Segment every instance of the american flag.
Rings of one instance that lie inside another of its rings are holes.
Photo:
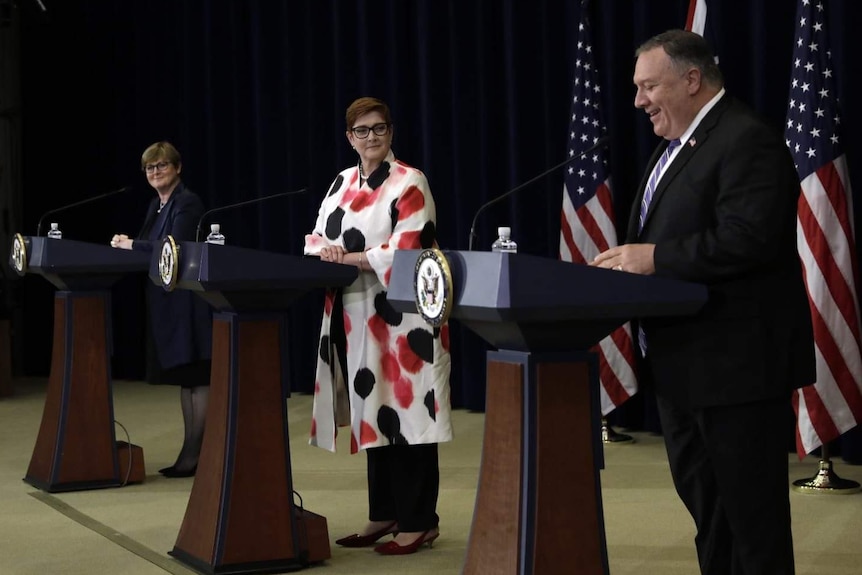
[[[598,150],[568,164],[564,185],[561,224],[560,256],[561,260],[584,264],[590,261],[601,252],[617,245],[617,239],[609,174],[604,150]],[[598,76],[593,61],[593,47],[587,13],[587,2],[582,2],[578,35],[574,84],[569,127],[568,156],[574,157],[599,140],[606,132],[600,113],[601,90],[597,80]],[[634,369],[635,360],[630,324],[625,324],[598,343],[595,349],[599,357],[602,414],[606,415],[637,392],[637,380]]]
[[[706,0],[690,0],[690,2],[686,24],[686,30],[693,32],[704,37],[706,27],[707,7]],[[715,49],[713,45],[713,50]]]
[[[860,350],[860,316],[856,290],[858,274],[854,236],[852,197],[844,150],[831,56],[825,25],[826,21],[824,3],[801,0],[798,5],[789,102],[785,131],[786,142],[793,155],[801,183],[802,194],[798,203],[797,244],[803,265],[813,320],[816,355],[817,382],[794,393],[794,405],[797,415],[797,451],[800,457],[835,439],[862,420],[862,354]]]
[[[719,63],[718,51],[716,40],[712,24],[712,19],[707,21],[707,0],[690,0],[686,23],[686,30],[693,32],[705,38],[715,54],[715,62]]]

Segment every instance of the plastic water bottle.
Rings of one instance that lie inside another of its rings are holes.
[[[47,234],[48,238],[58,239],[62,239],[62,233],[58,226],[58,223],[50,223],[50,229]]]
[[[517,244],[511,238],[511,231],[510,227],[498,227],[498,238],[492,245],[492,252],[511,253],[517,253]]]
[[[223,245],[225,244],[225,237],[220,231],[220,224],[211,224],[211,230],[206,239],[207,243]]]

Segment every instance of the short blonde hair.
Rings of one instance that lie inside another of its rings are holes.
[[[159,160],[164,160],[170,162],[176,167],[181,166],[181,157],[179,151],[169,142],[165,141],[161,141],[153,144],[146,148],[141,157],[141,168],[144,169],[147,164],[152,164]]]

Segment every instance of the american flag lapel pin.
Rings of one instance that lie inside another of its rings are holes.
[[[694,147],[696,144],[696,140],[693,136],[688,142],[689,146]]]

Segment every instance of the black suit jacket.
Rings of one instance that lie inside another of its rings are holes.
[[[160,366],[165,369],[210,358],[212,345],[212,320],[211,309],[205,301],[188,290],[165,291],[162,287],[147,281],[147,294],[151,325]],[[133,241],[133,249],[151,252],[160,248],[162,239],[170,234],[177,241],[194,241],[197,225],[204,212],[203,202],[180,182],[160,213],[158,196],[150,203],[139,238]]]
[[[683,406],[702,407],[786,397],[789,390],[815,382],[814,351],[810,312],[796,245],[796,215],[800,186],[792,159],[782,139],[742,104],[725,94],[704,118],[668,168],[654,194],[641,232],[637,232],[640,203],[647,177],[668,143],[664,141],[656,150],[633,207],[626,240],[630,243],[655,243],[655,275],[701,283],[708,287],[709,301],[698,315],[685,318],[644,319],[643,323],[657,394]]]

